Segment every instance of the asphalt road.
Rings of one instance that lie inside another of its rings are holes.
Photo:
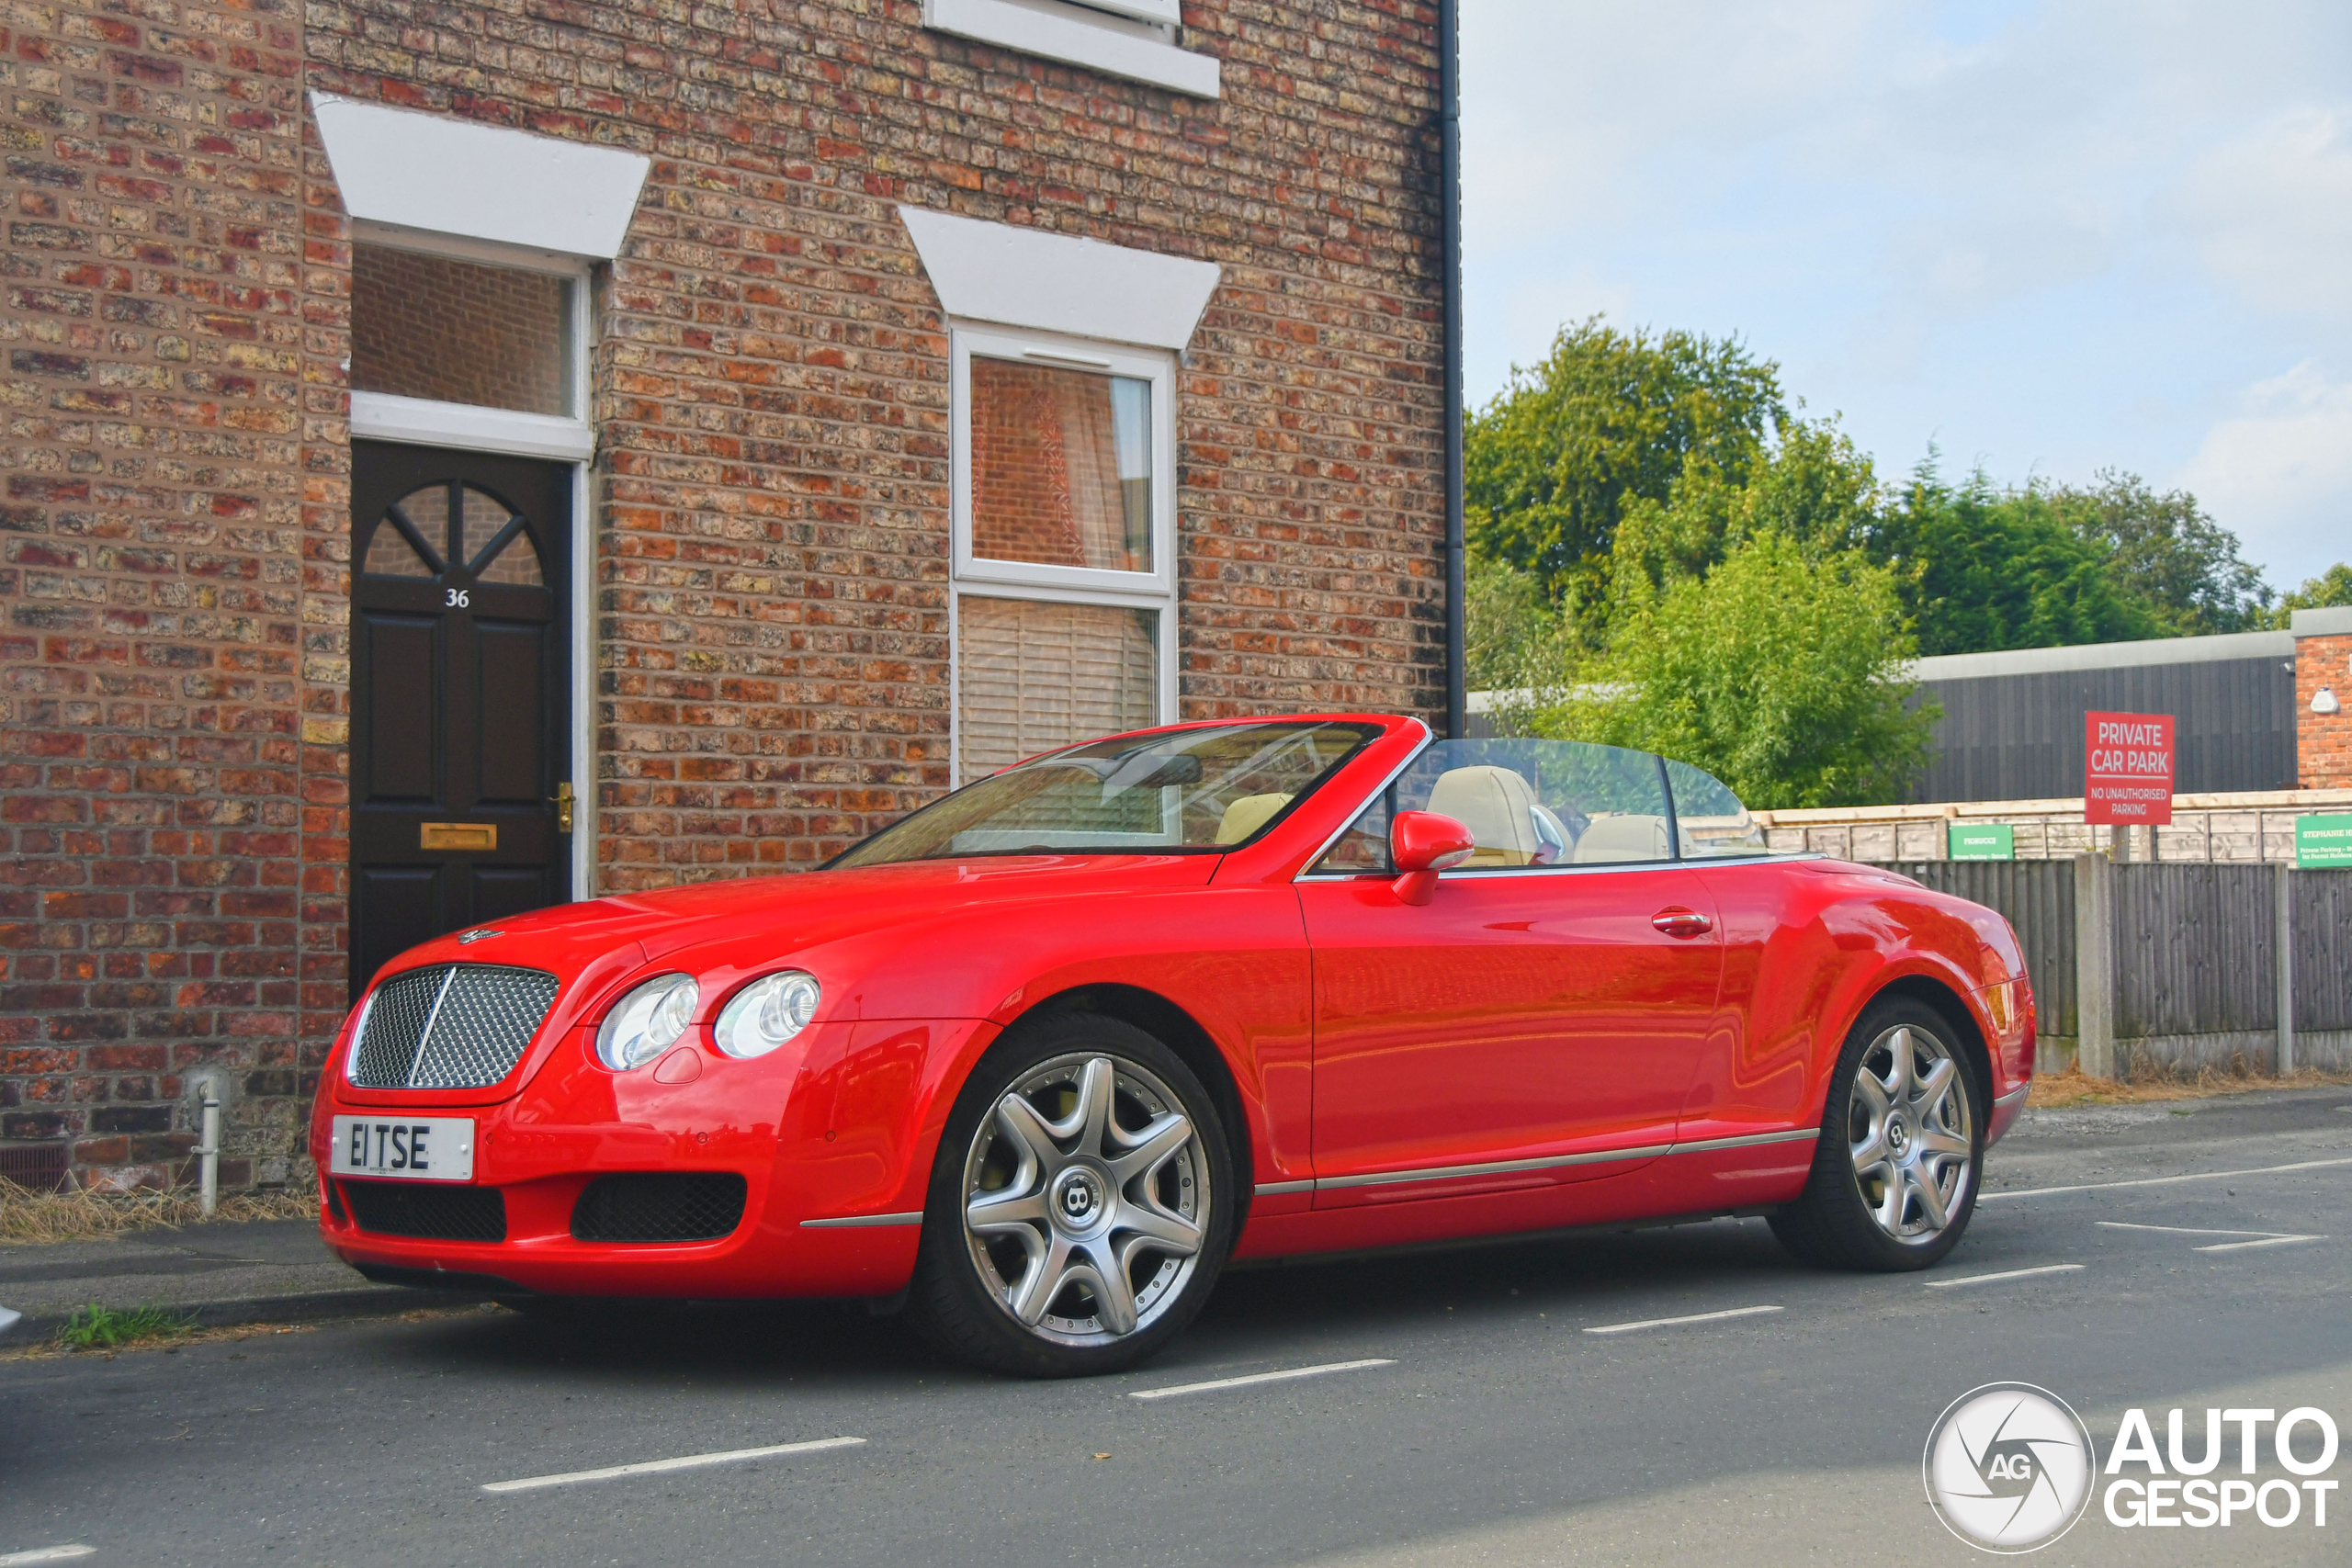
[[[1229,1275],[1201,1323],[1159,1363],[1113,1380],[1039,1384],[992,1381],[936,1361],[893,1325],[842,1308],[639,1309],[578,1332],[491,1310],[118,1356],[0,1359],[0,1554],[85,1544],[90,1563],[1678,1563],[1716,1555],[1746,1564],[1970,1560],[1924,1503],[1919,1455],[1937,1414],[1975,1384],[2014,1379],[2047,1386],[2081,1411],[2104,1453],[2127,1407],[2186,1407],[2195,1434],[2206,1405],[2321,1406],[2352,1427],[2352,1090],[2035,1115],[1990,1157],[1986,1198],[1962,1247],[1929,1275],[1854,1278],[1794,1267],[1757,1221],[1263,1269]],[[2352,1537],[2352,1499],[2339,1493],[2327,1525],[2122,1530],[2092,1512],[2039,1562],[2343,1563]],[[485,1483],[834,1437],[859,1444],[498,1494]],[[1385,1364],[1146,1400],[1137,1392],[1353,1360]],[[1593,1327],[1746,1308],[1779,1309],[1607,1335]],[[2352,1428],[2335,1473],[2352,1481]],[[1973,1276],[2078,1266],[1972,1283]]]

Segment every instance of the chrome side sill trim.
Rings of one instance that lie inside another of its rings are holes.
[[[1417,1181],[1431,1181],[1687,1154],[1774,1144],[1817,1141],[1821,1132],[1815,1127],[1684,1143],[1580,1152],[1572,1155],[1438,1168],[1424,1168],[1353,1175],[1281,1184],[1280,1190],[1329,1190]],[[1260,1193],[1272,1190],[1261,1185]]]
[[[1774,1133],[1743,1135],[1677,1145],[1670,1152],[1677,1154],[1701,1152],[1792,1142],[1816,1142],[1821,1134],[1817,1127]]]
[[[904,1213],[858,1215],[805,1220],[801,1223],[804,1228],[868,1228],[920,1225],[923,1220],[922,1211]]]
[[[1996,1098],[1993,1103],[1996,1110],[2003,1109],[2021,1100],[2029,1094],[2031,1085],[2030,1080],[2009,1093]]]
[[[1653,1158],[1671,1152],[1673,1145],[1582,1152],[1570,1155],[1439,1168],[1423,1168],[1317,1179],[1317,1190],[1413,1181],[1434,1180],[1570,1167],[1584,1164]]]
[[[1312,1179],[1261,1183],[1253,1188],[1253,1195],[1263,1196],[1293,1193],[1313,1190],[1317,1183]]]

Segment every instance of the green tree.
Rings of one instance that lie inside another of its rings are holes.
[[[1664,502],[1642,498],[1628,503],[1611,546],[1611,615],[1681,578],[1704,575],[1743,540],[1765,531],[1778,531],[1817,553],[1860,547],[1878,532],[1883,500],[1871,461],[1834,423],[1789,418],[1781,424],[1776,437],[1749,467],[1744,482],[1734,482],[1712,468],[1694,465],[1676,479]]]
[[[1884,514],[1866,546],[1872,558],[1894,569],[1923,655],[1931,655],[2148,638],[2166,635],[2167,628],[2145,600],[2120,586],[2109,547],[2074,525],[2046,488],[1998,491],[1981,469],[1957,487],[1940,480],[1932,450],[1895,504]]]
[[[2119,589],[2147,610],[2165,636],[2190,636],[2241,631],[2257,626],[2273,595],[2257,568],[2239,558],[2239,536],[2216,523],[2188,491],[2157,493],[2138,475],[2108,468],[2087,488],[2059,487],[2050,493],[2051,505],[2086,538],[2103,549]]]
[[[2284,595],[2275,608],[2264,613],[2264,624],[2272,628],[2286,629],[2290,626],[2292,611],[2352,604],[2352,564],[2340,563],[2332,566],[2321,576],[2306,580],[2301,587]]]
[[[1753,807],[1778,807],[1882,803],[1899,799],[1923,765],[1937,710],[1917,702],[1905,671],[1917,649],[1905,620],[1896,575],[1853,549],[1827,549],[1768,526],[1741,540],[1704,576],[1679,576],[1652,598],[1628,607],[1605,656],[1588,668],[1588,682],[1535,720],[1536,732],[1657,751],[1713,771]]]
[[[1563,646],[1560,618],[1546,602],[1533,575],[1506,562],[1473,558],[1467,564],[1465,584],[1467,678],[1470,690],[1493,693],[1555,682],[1571,651]]]
[[[1663,502],[1675,482],[1694,468],[1739,485],[1759,456],[1767,434],[1786,417],[1775,365],[1756,358],[1735,338],[1718,340],[1683,333],[1617,332],[1597,316],[1561,330],[1548,356],[1535,367],[1515,368],[1508,389],[1465,420],[1466,522],[1472,553],[1532,572],[1546,597],[1578,616],[1605,595],[1616,528],[1629,501]]]

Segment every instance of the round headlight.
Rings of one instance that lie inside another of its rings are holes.
[[[687,975],[670,973],[633,987],[611,1010],[598,1032],[596,1049],[601,1061],[616,1071],[625,1071],[643,1066],[678,1041],[691,1022],[698,998],[695,981]]]
[[[763,977],[740,990],[723,1010],[714,1032],[718,1048],[733,1058],[752,1058],[771,1052],[800,1032],[812,1019],[821,994],[816,977],[803,972],[788,971]]]

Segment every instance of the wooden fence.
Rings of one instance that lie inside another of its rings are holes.
[[[2123,863],[2088,854],[2071,861],[1902,862],[1895,868],[1927,885],[1998,909],[2018,932],[2035,989],[2046,1070],[2075,1061],[2101,1077],[2242,1064],[2263,1073],[2294,1066],[2352,1068],[2352,872],[2298,872],[2280,865]]]

